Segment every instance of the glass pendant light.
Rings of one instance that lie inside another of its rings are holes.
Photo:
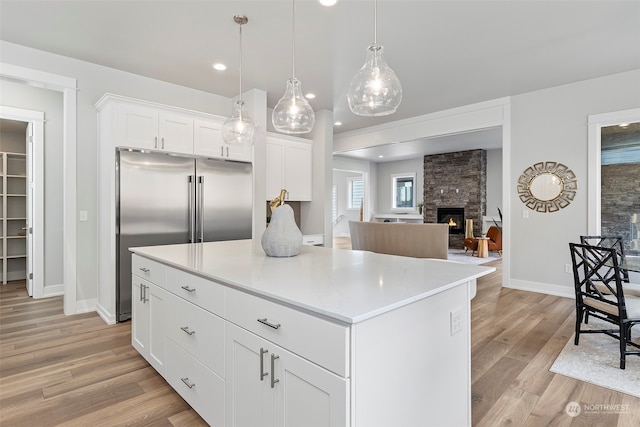
[[[241,15],[236,15],[233,19],[239,25],[240,43],[240,62],[239,73],[240,77],[239,92],[239,99],[234,104],[234,110],[232,114],[224,123],[222,127],[223,142],[230,145],[235,144],[243,144],[250,145],[254,143],[255,137],[255,125],[248,113],[245,105],[242,99],[242,26],[248,22],[248,17]]]
[[[303,134],[311,131],[315,121],[315,115],[311,106],[302,94],[301,85],[300,81],[295,76],[295,0],[293,0],[292,39],[292,78],[287,81],[287,85],[285,93],[276,105],[272,114],[272,122],[276,131],[289,134]]]
[[[353,113],[360,116],[382,116],[394,113],[402,101],[402,88],[399,80],[392,69],[388,66],[383,57],[383,47],[377,43],[377,0],[375,0],[374,9],[374,43],[368,47],[366,60],[364,65],[352,79],[347,94],[348,105]]]

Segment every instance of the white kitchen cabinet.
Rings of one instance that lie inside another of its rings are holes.
[[[311,201],[312,197],[312,147],[311,142],[300,138],[291,138],[269,135],[266,142],[266,192],[268,200],[280,194],[280,190],[285,188],[288,192],[287,199],[293,201]]]
[[[316,427],[341,426],[348,425],[348,380],[340,377],[262,338],[227,321],[227,362],[226,385],[228,426],[238,427],[269,426],[297,426]]]
[[[163,151],[186,154],[193,154],[193,129],[194,119],[185,114],[160,110],[156,108],[133,104],[120,103],[118,107],[118,132],[119,146]]]
[[[131,329],[132,345],[161,375],[165,375],[166,336],[165,325],[165,319],[166,315],[165,308],[166,291],[159,287],[135,275],[132,275],[132,324]]]
[[[219,158],[238,161],[251,162],[252,156],[252,146],[244,144],[236,144],[230,145],[224,143],[221,130],[224,120],[212,121],[214,120],[195,120],[194,125],[194,154],[214,158]]]

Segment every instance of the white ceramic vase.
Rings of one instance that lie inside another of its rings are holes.
[[[302,234],[296,224],[293,210],[289,205],[285,204],[274,209],[272,213],[271,220],[261,239],[262,248],[268,256],[275,257],[291,257],[299,254],[302,246]]]

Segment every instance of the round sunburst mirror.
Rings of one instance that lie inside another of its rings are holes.
[[[529,208],[537,212],[555,212],[569,205],[574,198],[577,190],[577,181],[575,173],[562,163],[554,162],[539,162],[527,168],[520,176],[518,180],[517,190],[521,201]]]

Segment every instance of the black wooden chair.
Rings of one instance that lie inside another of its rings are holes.
[[[625,297],[618,253],[616,248],[569,243],[572,260],[576,302],[575,345],[579,344],[580,333],[603,333],[619,340],[620,348],[620,368],[625,370],[626,355],[640,355],[640,345],[631,341],[631,331],[633,326],[640,323],[640,298],[632,296]],[[614,325],[618,328],[602,329],[582,329],[583,320],[586,325],[590,315]]]
[[[618,255],[619,266],[624,262],[625,255],[621,236],[616,236],[596,235],[594,236],[580,236],[580,243],[582,244],[601,247],[614,248]],[[627,270],[621,268],[622,280],[627,283],[629,282],[629,274]]]

